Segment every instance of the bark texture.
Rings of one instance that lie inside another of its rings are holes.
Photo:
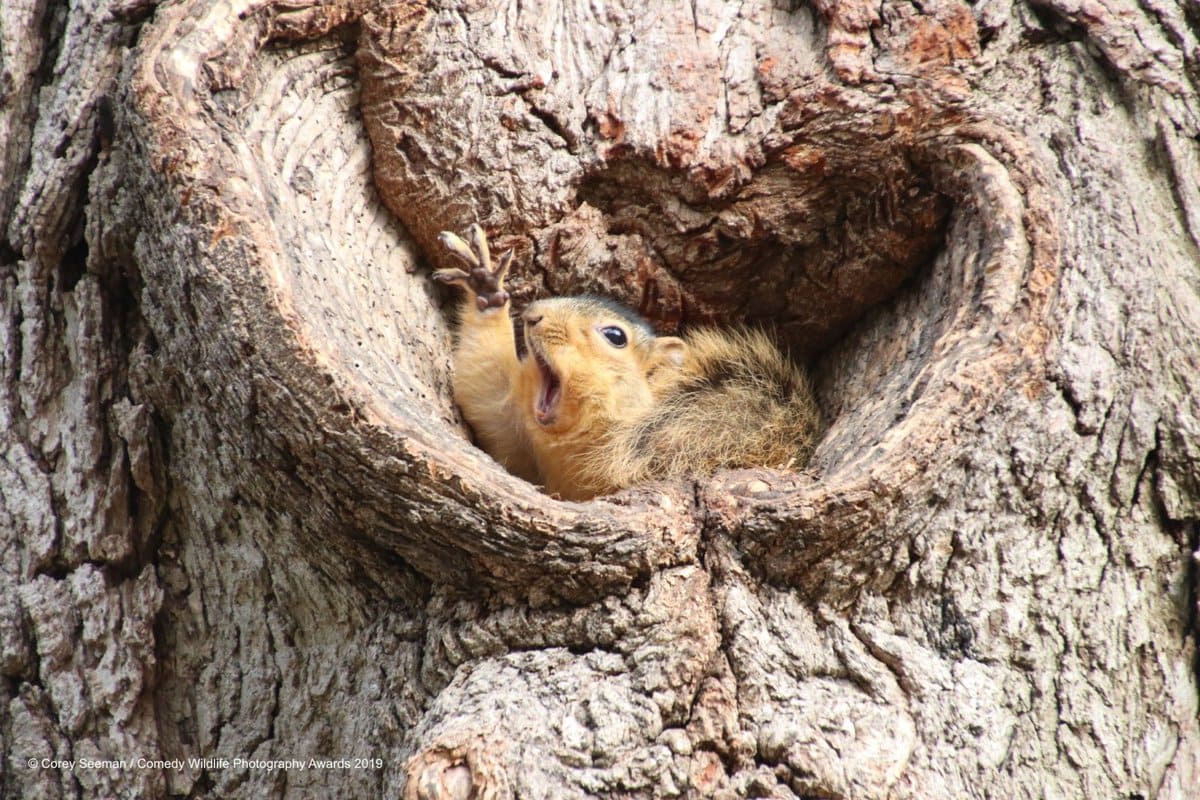
[[[1200,15],[1189,1],[696,2],[645,9],[643,3],[181,0],[5,0],[0,18],[0,681],[0,797],[402,796],[408,798],[722,797],[731,798],[1189,797],[1200,784],[1197,636],[1200,512]],[[739,319],[771,326],[813,370],[828,427],[805,471],[754,470],[641,488],[585,504],[561,503],[504,472],[472,445],[449,399],[450,328],[427,269],[442,258],[433,237],[477,220],[516,255],[515,296],[600,290],[639,308],[663,328]],[[362,768],[312,765],[309,759],[358,759]],[[306,769],[262,764],[298,758]]]

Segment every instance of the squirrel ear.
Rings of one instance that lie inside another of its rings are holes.
[[[683,365],[687,352],[687,345],[681,338],[668,336],[655,338],[653,345],[654,360],[656,364],[664,364],[668,363],[674,366],[679,367]]]

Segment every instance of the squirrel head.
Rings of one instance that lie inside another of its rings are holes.
[[[542,300],[529,305],[522,316],[528,353],[522,359],[521,402],[529,432],[539,438],[601,438],[613,423],[642,415],[655,402],[656,390],[678,375],[686,357],[686,345],[679,337],[657,337],[648,321],[616,302],[597,296],[586,295]]]

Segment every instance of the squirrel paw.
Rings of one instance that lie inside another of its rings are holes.
[[[479,224],[472,224],[468,230],[469,244],[454,233],[447,231],[440,232],[438,239],[445,248],[470,270],[446,269],[434,271],[433,279],[442,283],[461,285],[474,296],[477,307],[482,311],[505,306],[509,299],[509,294],[503,287],[504,279],[512,259],[512,251],[505,252],[500,258],[497,266],[493,270],[486,236]]]

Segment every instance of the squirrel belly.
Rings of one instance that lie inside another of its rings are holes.
[[[493,269],[482,228],[471,226],[468,244],[452,233],[442,233],[442,242],[469,270],[438,270],[434,278],[465,288],[454,354],[454,394],[481,447],[510,471],[567,500],[585,500],[654,479],[706,474],[723,467],[801,467],[811,454],[819,427],[819,414],[804,373],[760,331],[700,329],[681,338],[657,335],[646,320],[615,302],[595,296],[555,298],[532,303],[521,316],[527,353],[518,357],[503,281],[510,253]]]

